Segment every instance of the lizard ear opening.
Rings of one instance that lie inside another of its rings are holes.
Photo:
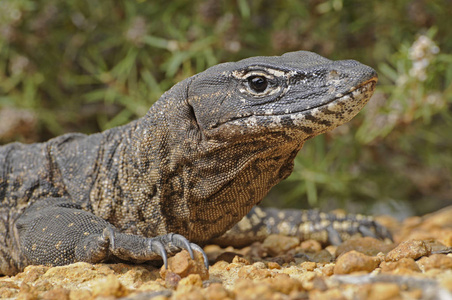
[[[201,124],[200,125],[198,119],[196,116],[195,112],[193,108],[190,104],[187,104],[190,123],[188,130],[190,132],[193,134],[198,135],[198,134],[202,137],[204,137],[204,135]]]
[[[195,113],[193,108],[189,103],[188,105],[188,111],[190,119],[191,121],[192,119],[193,123],[195,123],[198,128],[199,126],[199,124]]]

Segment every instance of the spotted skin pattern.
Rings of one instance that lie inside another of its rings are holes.
[[[184,248],[190,251],[202,251],[198,244],[214,242],[224,245],[245,245],[273,233],[312,237],[339,243],[342,237],[358,232],[384,238],[389,234],[370,218],[254,208],[272,187],[292,173],[294,159],[306,140],[339,126],[354,117],[370,99],[377,81],[376,71],[355,61],[332,61],[311,52],[300,51],[272,57],[255,57],[236,62],[216,65],[175,85],[156,102],[145,116],[124,126],[91,135],[67,134],[42,143],[27,145],[15,143],[0,147],[0,274],[14,275],[29,264],[62,265],[74,262],[128,261],[137,262],[164,260]]]

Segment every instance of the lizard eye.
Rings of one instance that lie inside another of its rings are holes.
[[[252,76],[248,78],[248,83],[250,87],[253,91],[257,93],[261,93],[265,91],[266,90],[268,85],[268,81],[266,77],[262,76]]]
[[[244,95],[253,99],[260,99],[273,96],[281,92],[286,86],[287,77],[283,71],[266,68],[249,67],[249,69],[233,71],[232,76],[237,80],[239,91]]]

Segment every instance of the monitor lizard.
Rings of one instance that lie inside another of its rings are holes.
[[[348,215],[344,216],[307,211],[254,208],[274,186],[292,172],[294,159],[306,140],[339,126],[354,117],[369,100],[376,86],[377,74],[373,69],[354,60],[332,61],[312,52],[298,51],[270,57],[254,57],[235,62],[219,64],[180,82],[162,95],[145,116],[126,125],[90,135],[69,133],[42,143],[29,144],[13,143],[0,147],[0,274],[15,274],[31,264],[63,265],[79,261],[95,263],[110,260],[137,262],[160,260],[166,265],[167,257],[185,248],[193,255],[193,251],[200,251],[208,263],[201,246],[211,241],[223,245],[243,246],[275,233],[319,238],[340,244],[341,236],[356,232],[382,238],[390,236],[386,229],[369,217]]]

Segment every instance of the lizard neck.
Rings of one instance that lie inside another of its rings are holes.
[[[151,236],[173,232],[182,234],[194,242],[202,242],[221,234],[238,222],[255,205],[260,202],[272,187],[291,173],[295,156],[305,142],[296,139],[283,140],[280,132],[255,135],[251,141],[249,137],[224,135],[225,139],[208,139],[199,127],[192,109],[188,103],[186,96],[188,80],[180,83],[164,94],[160,100],[154,104],[146,116],[137,121],[123,152],[119,157],[124,160],[119,175],[122,198],[131,203],[123,204],[124,211],[117,210],[114,224],[127,232]],[[274,140],[269,144],[269,138]]]

